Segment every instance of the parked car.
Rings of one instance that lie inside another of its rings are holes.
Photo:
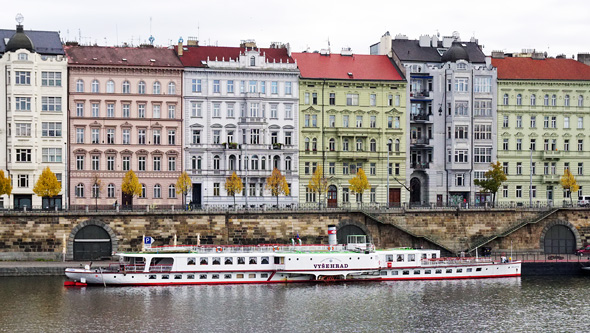
[[[586,245],[586,246],[576,251],[576,255],[581,256],[586,255],[590,255],[590,245]]]
[[[585,207],[586,207],[590,206],[590,196],[580,196],[578,202],[578,206]]]

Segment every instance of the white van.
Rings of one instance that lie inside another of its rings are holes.
[[[590,206],[590,196],[580,196],[578,202],[578,206],[585,207]]]

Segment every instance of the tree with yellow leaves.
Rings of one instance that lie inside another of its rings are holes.
[[[178,194],[182,194],[183,202],[183,207],[187,206],[186,205],[186,196],[192,186],[192,182],[189,176],[186,171],[183,171],[177,180],[176,185],[176,193]]]
[[[137,196],[141,195],[142,190],[142,186],[139,182],[137,177],[133,170],[129,170],[125,175],[122,182],[121,188],[122,192],[128,195],[132,198],[135,196]]]
[[[280,194],[289,195],[290,191],[289,192],[289,187],[285,176],[281,174],[281,172],[275,167],[272,173],[267,179],[266,182],[266,189],[270,190],[271,194],[277,198],[277,208],[278,206],[278,197]]]
[[[318,193],[318,207],[321,207],[321,195],[327,192],[328,184],[328,180],[323,175],[323,169],[321,165],[316,168],[307,186],[309,190],[315,193]]]
[[[234,208],[235,206],[235,195],[238,193],[242,192],[243,188],[243,184],[241,178],[237,176],[236,172],[234,171],[231,176],[226,179],[225,185],[225,189],[228,195],[229,195],[233,196],[234,204]]]
[[[572,203],[573,205],[572,194],[573,192],[577,192],[579,190],[579,186],[575,178],[567,167],[564,171],[564,175],[562,176],[560,181],[561,181],[562,188],[569,191],[570,197],[570,203]]]
[[[362,195],[364,191],[371,188],[365,173],[363,169],[359,168],[355,177],[351,178],[349,181],[350,187],[350,191],[361,195],[361,207],[362,205]]]
[[[49,167],[46,167],[42,172],[42,173],[35,185],[33,191],[37,196],[42,197],[48,197],[50,200],[50,205],[52,208],[55,204],[51,202],[54,197],[58,195],[61,190],[61,185],[58,181],[56,175],[51,171]]]
[[[9,196],[11,195],[12,189],[11,179],[9,176],[5,176],[4,171],[0,169],[0,195],[4,195],[5,194]]]

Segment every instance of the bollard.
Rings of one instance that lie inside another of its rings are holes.
[[[173,211],[175,210],[174,205],[171,206],[171,207],[172,212]]]
[[[89,211],[89,207],[87,206],[85,206],[85,212],[88,213]]]

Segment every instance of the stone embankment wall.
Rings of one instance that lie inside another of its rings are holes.
[[[367,233],[378,248],[401,246],[432,248],[437,246],[419,236],[428,237],[445,248],[455,252],[465,250],[477,241],[500,233],[526,220],[534,220],[541,216],[541,212],[520,210],[466,211],[443,210],[439,211],[418,211],[412,211],[375,214],[371,217],[361,212],[310,213],[300,212],[264,212],[243,214],[223,213],[218,214],[197,212],[153,213],[138,212],[110,213],[39,213],[35,212],[5,213],[0,216],[0,260],[27,259],[31,260],[40,258],[51,259],[59,258],[62,254],[64,234],[66,240],[67,258],[72,259],[74,235],[84,226],[94,224],[105,228],[111,237],[114,251],[137,250],[141,247],[142,234],[156,238],[156,245],[171,245],[175,234],[179,244],[196,244],[199,234],[201,244],[237,244],[288,243],[298,232],[304,243],[327,243],[327,225],[334,224],[341,228],[352,224]],[[505,249],[541,251],[545,232],[554,224],[561,224],[573,229],[579,247],[590,242],[590,209],[562,209],[539,221],[521,228],[506,237],[493,240],[489,245],[496,249]]]

